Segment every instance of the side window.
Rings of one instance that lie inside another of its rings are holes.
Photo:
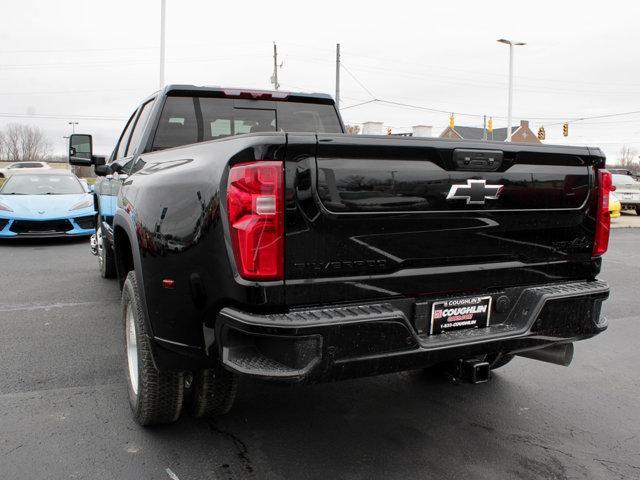
[[[135,117],[135,112],[130,118],[124,131],[120,139],[116,152],[114,159],[115,160],[119,159],[124,157],[131,131],[133,127],[133,121]]]
[[[129,146],[127,149],[126,155],[130,155],[134,154],[139,145],[141,139],[155,100],[152,100],[144,104],[136,122],[129,142]]]
[[[198,127],[193,97],[168,97],[163,108],[155,135],[152,150],[154,151],[198,142]]]

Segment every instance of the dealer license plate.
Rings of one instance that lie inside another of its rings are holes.
[[[479,328],[484,328],[489,326],[490,313],[491,309],[491,296],[477,297],[458,298],[434,302],[432,305],[430,334],[438,334],[462,329]]]

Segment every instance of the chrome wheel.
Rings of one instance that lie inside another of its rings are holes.
[[[131,304],[128,304],[126,310],[125,328],[127,357],[129,375],[132,391],[136,396],[138,392],[138,381],[139,376],[138,367],[138,354],[136,332],[135,323],[135,319],[131,308]]]
[[[100,268],[103,268],[103,265],[105,261],[104,256],[103,238],[101,226],[99,226],[96,231],[96,249]]]

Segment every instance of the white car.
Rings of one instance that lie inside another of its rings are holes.
[[[612,174],[612,182],[615,187],[615,193],[621,204],[623,210],[635,209],[636,213],[640,215],[640,182],[639,182],[629,175],[619,174]]]
[[[6,167],[0,169],[0,178],[8,178],[14,173],[18,172],[23,173],[34,173],[45,172],[51,169],[48,163],[39,161],[23,161],[13,163]]]

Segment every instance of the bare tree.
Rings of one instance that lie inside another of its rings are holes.
[[[23,125],[22,128],[21,149],[22,155],[22,160],[39,161],[44,160],[47,156],[49,152],[49,144],[45,137],[43,130],[38,127],[30,125]]]
[[[7,160],[14,162],[21,161],[42,161],[48,156],[50,149],[50,145],[45,136],[43,131],[38,127],[30,125],[13,124],[9,124],[4,131],[4,152]]]
[[[621,149],[618,155],[618,163],[621,168],[626,168],[630,170],[635,170],[635,161],[638,156],[638,150],[627,145],[624,145]]]
[[[4,158],[5,160],[5,143],[4,134],[1,130],[0,132],[0,160],[1,162]]]
[[[360,126],[358,125],[346,125],[346,133],[350,135],[355,135],[359,134],[360,130]]]
[[[21,125],[17,124],[9,124],[6,128],[4,132],[5,138],[5,146],[6,156],[7,160],[13,162],[20,161],[21,150],[20,146],[21,140]]]

